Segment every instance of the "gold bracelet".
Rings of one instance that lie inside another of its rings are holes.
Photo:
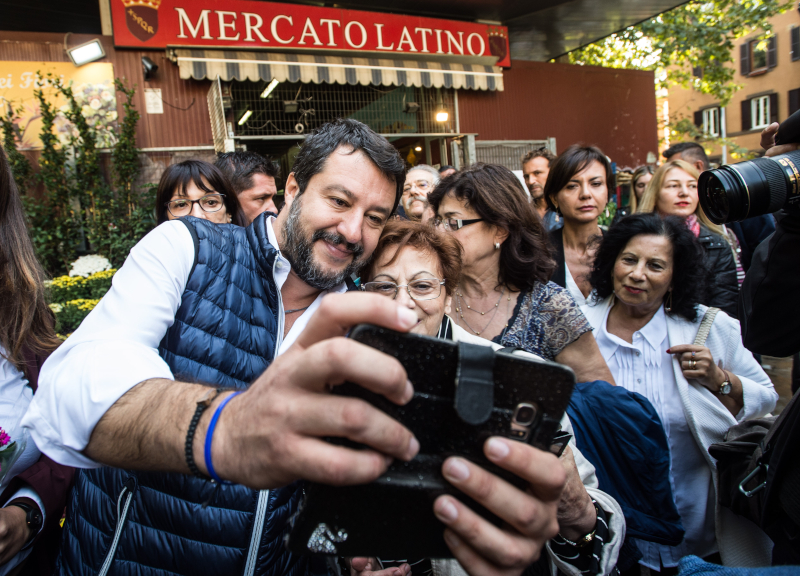
[[[579,548],[583,548],[593,542],[596,532],[597,518],[595,524],[595,528],[589,533],[579,538],[577,542],[575,542],[565,537],[559,532],[558,537],[565,541],[568,544],[574,547]],[[599,516],[599,509],[598,505],[596,501],[592,500],[592,502],[595,508],[596,515]]]

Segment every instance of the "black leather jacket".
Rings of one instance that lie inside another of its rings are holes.
[[[701,229],[698,240],[705,250],[705,259],[703,264],[708,274],[708,288],[706,297],[700,302],[705,305],[719,308],[734,318],[738,318],[738,302],[739,288],[737,280],[736,267],[731,246],[724,237],[711,231],[705,225],[701,224]]]

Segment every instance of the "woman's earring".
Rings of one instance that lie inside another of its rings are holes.
[[[665,311],[669,313],[672,309],[672,290],[670,290],[667,297],[665,304]]]
[[[499,242],[495,242],[494,245],[495,249],[498,250],[500,249],[500,244]]]
[[[228,223],[231,223],[232,221],[232,215],[228,214]]]

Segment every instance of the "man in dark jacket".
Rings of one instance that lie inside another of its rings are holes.
[[[416,313],[380,295],[346,293],[350,276],[368,260],[400,196],[405,168],[397,151],[384,139],[354,120],[341,120],[325,125],[305,140],[286,185],[286,206],[279,216],[262,214],[246,229],[190,217],[165,223],[146,236],[132,251],[109,292],[79,328],[44,366],[40,387],[25,421],[41,450],[56,459],[82,467],[70,505],[58,573],[239,574],[299,575],[308,571],[308,557],[289,554],[283,543],[289,517],[298,509],[301,479],[344,485],[368,483],[384,472],[392,459],[410,460],[420,448],[411,432],[383,412],[359,400],[329,394],[330,386],[354,381],[400,405],[409,401],[414,391],[401,365],[393,358],[344,337],[352,326],[366,322],[406,332],[418,322]],[[531,483],[527,493],[468,463],[448,458],[442,470],[446,479],[509,523],[500,530],[477,516],[452,497],[442,496],[433,504],[454,554],[469,571],[521,570],[538,556],[544,543],[557,532],[557,508],[565,474],[553,456],[528,446],[503,440],[504,451],[487,457]],[[366,444],[369,449],[355,451],[323,441],[333,435]]]

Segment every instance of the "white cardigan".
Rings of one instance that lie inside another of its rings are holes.
[[[774,409],[778,396],[769,378],[747,349],[743,347],[739,322],[720,310],[716,317],[705,344],[710,350],[715,361],[722,361],[722,367],[737,375],[742,383],[744,407],[735,418],[710,391],[695,380],[689,381],[684,377],[679,361],[673,356],[673,371],[688,424],[695,440],[701,448],[712,474],[715,488],[717,484],[716,462],[708,453],[708,447],[714,443],[722,442],[727,429],[741,421],[764,416]],[[723,564],[727,566],[754,567],[771,565],[772,542],[756,525],[716,504],[715,509],[716,538]],[[693,344],[707,307],[699,304],[697,320],[691,322],[682,317],[667,314],[667,328],[669,345]],[[595,330],[605,317],[612,301],[610,297],[594,305],[581,306],[582,311]]]
[[[616,565],[620,549],[625,537],[625,521],[621,508],[614,498],[600,490],[594,467],[581,453],[575,444],[573,428],[565,412],[561,422],[561,429],[573,435],[569,443],[573,453],[575,462],[583,483],[588,493],[608,515],[611,539],[603,548],[603,556],[600,563],[601,575],[609,575]],[[503,346],[469,333],[451,320],[453,341],[461,341],[477,345],[490,346],[496,350]],[[456,560],[432,560],[433,576],[467,576]],[[550,559],[551,575],[555,576],[558,570],[569,576],[581,576],[580,572],[574,567],[560,560],[552,551],[548,542],[546,548]],[[520,351],[514,353],[543,360],[536,355]]]

